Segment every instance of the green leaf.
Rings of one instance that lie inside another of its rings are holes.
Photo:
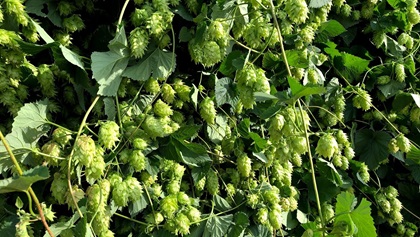
[[[341,56],[336,59],[334,59],[334,65],[339,73],[345,78],[351,81],[350,82],[354,81],[352,80],[358,80],[362,74],[363,73],[368,69],[368,66],[370,62],[369,60],[363,59],[354,55],[346,53],[342,53]]]
[[[325,92],[325,88],[320,86],[304,86],[300,84],[300,82],[295,79],[291,77],[288,77],[288,82],[293,95],[293,98],[296,100],[302,97],[315,94],[320,94]]]
[[[311,0],[309,4],[309,7],[312,8],[320,8],[326,5],[332,1],[333,0]]]
[[[270,100],[277,100],[279,99],[275,96],[262,92],[254,92],[255,101],[258,102]]]
[[[22,209],[24,204],[20,197],[18,196],[16,199],[15,205],[18,209]]]
[[[355,233],[355,236],[360,237],[373,237],[377,236],[372,216],[371,215],[370,202],[363,198],[360,203],[356,209],[357,200],[353,194],[349,192],[341,192],[337,197],[336,209],[335,212],[337,216],[335,220],[335,223],[342,221],[350,225],[354,224],[357,228],[357,233]]]
[[[229,230],[227,236],[232,237],[239,237],[244,235],[245,230],[249,225],[250,224],[249,217],[246,213],[242,212],[238,212],[234,214],[233,223],[233,224]]]
[[[135,217],[138,214],[145,208],[148,206],[148,198],[146,192],[143,192],[138,200],[134,201],[135,202],[130,202],[129,205],[128,209],[131,217]]]
[[[129,59],[127,56],[128,54],[122,55],[111,51],[107,52],[95,52],[91,54],[92,66],[93,78],[97,80],[99,87],[98,94],[105,96],[116,96],[122,79],[122,75],[127,66]]]
[[[16,176],[1,180],[0,181],[0,194],[2,193],[6,193],[20,191],[22,192],[27,191],[30,186],[34,183],[38,181],[48,179],[49,177],[49,171],[47,167],[43,166],[38,166],[36,167],[23,172],[22,176]]]
[[[86,215],[81,219],[80,219],[73,231],[75,235],[75,236],[86,237],[94,237],[94,235],[92,232],[90,224],[87,221],[87,215]]]
[[[379,85],[378,88],[386,98],[389,98],[395,95],[400,91],[405,88],[406,84],[403,82],[398,82],[394,80],[392,80],[387,84],[383,85]]]
[[[58,27],[62,27],[62,22],[61,17],[58,10],[57,2],[56,2],[52,0],[29,0],[25,2],[25,9],[27,13],[32,13],[42,17],[47,17],[54,25]],[[43,12],[47,11],[47,14]],[[47,6],[45,10],[45,5]]]
[[[12,131],[5,137],[10,147],[14,152],[18,150],[20,154],[15,154],[20,161],[24,161],[23,160],[31,149],[36,147],[36,144],[40,138],[42,136],[49,130],[49,126],[45,126],[48,122],[47,116],[47,112],[48,100],[47,99],[34,103],[28,103],[23,106],[19,111],[12,125]],[[5,169],[9,169],[10,160],[3,143],[0,143],[0,168]],[[26,149],[23,153],[21,149]]]
[[[52,43],[54,43],[54,39],[50,36],[49,35],[40,25],[31,19],[31,20],[40,36],[47,44]]]
[[[324,22],[322,23],[318,31],[320,32],[320,34],[324,35],[328,38],[329,37],[335,37],[345,32],[346,30],[342,24],[335,20],[330,20],[326,22]],[[318,36],[319,38],[319,35]]]
[[[317,177],[316,180],[319,196],[321,202],[331,201],[331,199],[335,197],[339,192],[340,194],[340,188],[335,185],[335,184],[325,177]],[[311,176],[309,175],[305,175],[302,179],[308,187],[309,195],[308,194],[309,197],[312,201],[316,201],[313,182]]]
[[[413,145],[412,144],[410,151],[407,153],[406,158],[411,161],[415,163],[416,164],[420,165],[420,149],[416,147]]]
[[[127,42],[124,29],[122,26],[117,33],[114,39],[110,41],[108,47],[111,51],[103,52],[94,52],[91,54],[93,78],[98,82],[99,86],[98,95],[107,96],[116,96],[120,84],[122,79],[122,75],[128,64],[129,60],[129,50],[127,46]]]
[[[44,100],[34,103],[28,103],[23,106],[19,111],[15,120],[12,125],[14,130],[18,129],[27,128],[32,128],[36,129],[40,127],[48,122],[47,115],[48,100],[44,98]]]
[[[228,202],[225,199],[220,196],[216,194],[216,195],[213,196],[213,200],[215,204],[215,209],[221,212],[229,210],[232,208]]]
[[[171,74],[175,67],[175,61],[172,59],[176,57],[170,52],[166,52],[158,48],[156,48],[150,53],[145,56],[136,64],[127,68],[123,75],[123,76],[128,77],[134,80],[144,81],[150,78],[151,76],[155,78],[167,78]]]
[[[215,124],[208,124],[206,128],[207,135],[210,140],[214,143],[216,144],[220,144],[225,136],[226,136],[226,132],[227,132],[229,128],[227,119],[226,117],[221,115],[217,115],[215,120]]]
[[[170,135],[173,137],[180,140],[184,140],[193,138],[197,135],[199,130],[201,129],[202,125],[197,125],[193,124],[195,125],[187,125],[180,127],[177,131]]]
[[[206,176],[211,167],[210,164],[211,163],[206,163],[206,164],[200,167],[195,167],[191,169],[191,175],[195,184],[197,184],[202,178]]]
[[[278,67],[281,60],[279,56],[280,55],[275,54],[270,51],[267,52],[263,54],[263,59],[262,64],[263,68],[270,69],[274,69]]]
[[[401,111],[402,110],[407,106],[412,103],[413,98],[411,94],[409,93],[400,93],[395,96],[393,101],[392,104],[392,108],[397,112]]]
[[[388,150],[388,144],[391,139],[391,135],[383,131],[375,131],[368,129],[363,129],[356,132],[355,141],[355,149],[356,155],[360,156],[360,161],[364,162],[368,165],[369,169],[374,170],[378,168],[380,163],[388,158],[389,153]]]
[[[414,101],[418,108],[419,107],[420,109],[420,95],[418,94],[411,94],[412,97]]]
[[[242,58],[243,58],[243,53],[240,51],[234,50],[223,60],[219,68],[219,71],[226,76],[229,76],[233,74],[238,68],[237,69],[234,65],[234,60],[236,60]]]
[[[241,136],[245,138],[249,138],[250,129],[250,125],[251,123],[249,118],[246,118],[244,119],[240,122],[238,126],[238,130]]]
[[[232,213],[228,215],[220,216],[211,215],[209,219],[207,220],[206,227],[203,234],[203,237],[222,237],[227,233],[228,229],[233,222],[232,223],[233,217]]]
[[[261,150],[266,148],[268,144],[267,140],[260,137],[257,133],[251,132],[248,134],[249,136],[254,142],[257,147],[261,149]]]
[[[55,236],[57,236],[63,231],[75,227],[74,223],[75,224],[78,219],[79,221],[80,216],[79,216],[78,212],[74,212],[76,213],[67,221],[63,221],[54,223],[55,224],[50,225],[50,228],[52,232]],[[50,237],[49,233],[46,230],[45,233],[43,237]]]
[[[298,50],[292,49],[294,50],[287,50],[285,51],[288,62],[290,66],[301,68],[305,68],[308,67],[309,63],[308,59],[304,57],[303,56],[302,50]]]
[[[17,40],[17,41],[19,44],[20,49],[25,53],[27,54],[34,55],[39,53],[47,49],[49,49],[53,47],[58,47],[59,43],[58,42],[54,42],[42,45],[30,43],[26,42],[22,40]]]
[[[268,161],[268,160],[264,153],[262,152],[260,152],[256,153],[254,152],[252,153],[254,157],[255,157],[259,160],[264,163],[267,163]]]
[[[358,231],[356,235],[358,237],[375,237],[377,236],[375,227],[373,219],[371,215],[371,209],[370,207],[371,203],[364,198],[363,197],[359,205],[351,214],[352,219],[354,223],[357,227]]]
[[[220,106],[227,103],[234,107],[236,106],[236,105],[239,100],[238,94],[236,86],[233,82],[233,80],[227,77],[225,77],[220,79],[216,79],[215,90],[215,97],[217,106]]]
[[[263,225],[254,225],[249,228],[250,232],[250,237],[271,237],[272,235],[271,231],[265,226]]]
[[[107,119],[113,121],[115,120],[117,113],[117,111],[115,103],[113,98],[108,97],[104,97],[103,100],[104,104],[105,114],[107,115]]]
[[[193,36],[187,27],[183,26],[180,31],[179,36],[179,38],[178,36],[180,42],[186,42],[190,41],[193,37]]]
[[[67,61],[76,66],[82,69],[83,70],[85,70],[84,65],[82,61],[81,56],[67,48],[61,45],[59,46],[64,57]]]
[[[162,155],[169,159],[172,159],[194,167],[198,167],[203,165],[206,163],[211,162],[211,158],[208,156],[206,148],[202,145],[197,143],[190,143],[171,137],[169,143],[165,146],[161,146]]]

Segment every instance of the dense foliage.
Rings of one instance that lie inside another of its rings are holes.
[[[420,97],[417,70],[420,60],[419,12],[416,0],[214,0],[210,1],[184,0],[108,0],[0,0],[0,8],[0,169],[0,236],[204,236],[208,237],[331,236],[416,236],[420,225],[420,129]]]

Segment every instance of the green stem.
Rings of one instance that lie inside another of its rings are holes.
[[[119,28],[122,22],[122,20],[123,16],[128,4],[130,1],[131,0],[126,0],[122,8],[118,21],[117,26],[118,24],[117,33],[119,30]]]
[[[32,199],[29,192],[27,191],[25,191],[26,194],[28,199],[29,205],[29,211],[33,216],[37,216],[36,215],[33,211],[32,203]]]
[[[48,233],[51,237],[55,237],[51,230],[47,222],[43,213],[41,205],[36,195],[30,186],[27,190],[34,201],[38,209],[39,215],[41,219],[41,221],[46,229]],[[20,177],[23,173],[23,172],[18,162],[11,149],[2,132],[0,130],[0,138],[14,165]]]
[[[71,168],[72,159],[75,148],[77,141],[81,134],[84,127],[85,127],[87,119],[90,113],[100,98],[100,96],[97,96],[94,100],[91,105],[88,109],[79,127],[79,129],[76,136],[74,144],[70,153],[68,161],[67,178],[70,194],[77,210],[77,211],[81,218],[83,218],[83,215],[81,211],[73,194],[73,191],[71,181],[71,176],[72,166]]]
[[[310,148],[310,144],[309,137],[307,129],[308,129],[307,123],[305,121],[303,111],[300,100],[297,100],[300,111],[302,120],[304,127],[305,136],[307,149],[308,149],[308,153],[311,169],[311,174],[314,187],[314,189],[317,205],[318,211],[320,216],[321,222],[323,228],[325,227],[324,220],[322,213],[321,204],[318,191],[315,174],[315,170],[313,160],[312,154]],[[324,233],[323,231],[323,235],[324,237]]]

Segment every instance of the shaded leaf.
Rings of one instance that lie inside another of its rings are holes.
[[[227,236],[232,237],[239,237],[244,235],[242,234],[246,231],[245,230],[249,225],[250,224],[249,217],[246,213],[242,212],[238,212],[234,214],[233,223],[233,224],[229,230]]]
[[[204,229],[203,237],[223,237],[227,232],[230,225],[232,224],[233,216],[232,214],[228,214],[230,215],[218,216],[212,215],[207,221],[205,231]]]
[[[216,79],[215,90],[215,97],[217,105],[218,106],[220,106],[227,103],[234,107],[237,103],[239,100],[238,94],[236,86],[233,82],[233,80],[227,77],[225,77],[220,79]]]
[[[369,169],[374,170],[378,168],[380,163],[386,159],[389,155],[388,150],[388,144],[391,139],[391,135],[383,131],[375,131],[368,129],[363,129],[356,132],[355,141],[355,149],[356,155],[360,156],[360,161],[364,162],[368,165]]]
[[[222,197],[216,194],[216,195],[213,196],[213,202],[214,200],[216,210],[220,211],[221,212],[229,210],[232,208],[230,204]]]
[[[167,78],[174,69],[175,67],[175,62],[173,62],[173,57],[176,57],[170,52],[166,52],[158,48],[156,48],[150,53],[145,56],[136,64],[132,66],[129,66],[123,74],[123,76],[128,77],[134,80],[144,81],[150,78],[151,76],[155,78]]]
[[[104,97],[106,98],[103,98],[105,113],[106,116],[107,114],[107,119],[112,121],[115,120],[117,112],[116,106],[113,98],[108,97]]]
[[[229,128],[227,119],[225,116],[217,115],[215,120],[215,124],[208,124],[206,128],[207,135],[212,142],[216,144],[220,144],[225,137],[227,132]]]
[[[147,197],[145,192],[143,192],[138,200],[134,201],[135,202],[130,202],[129,205],[128,209],[131,217],[134,217],[139,213],[145,208],[148,206],[148,197]]]
[[[226,76],[228,76],[234,73],[238,68],[235,67],[233,62],[236,59],[243,57],[243,53],[240,51],[234,50],[236,51],[233,51],[226,57],[225,58],[220,65],[219,70],[220,72]]]
[[[312,8],[320,8],[326,5],[332,1],[333,0],[311,0],[309,4],[309,7]]]
[[[169,143],[165,146],[161,146],[161,151],[162,155],[169,159],[175,160],[194,167],[200,167],[206,163],[211,162],[211,158],[208,156],[206,148],[202,145],[197,143],[190,143],[171,137]]]
[[[197,136],[199,130],[201,129],[202,125],[197,125],[193,124],[195,125],[187,125],[180,127],[177,131],[170,135],[173,137],[182,140],[184,140],[196,137],[196,134]]]
[[[122,75],[128,64],[129,60],[129,51],[127,46],[127,42],[123,26],[117,33],[114,39],[109,42],[108,48],[111,50],[107,52],[94,52],[91,54],[93,78],[98,82],[99,86],[98,94],[105,96],[116,96],[120,84],[122,79]]]
[[[39,166],[34,168],[33,168],[23,172],[24,173],[20,176],[11,177],[6,179],[0,180],[0,193],[5,193],[21,191],[22,192],[27,191],[30,186],[34,183],[38,181],[48,179],[49,177],[49,171],[47,167],[43,166]]]
[[[254,226],[256,225],[249,227],[250,233],[249,237],[270,237],[272,236],[271,232],[266,226],[262,225],[260,225]]]

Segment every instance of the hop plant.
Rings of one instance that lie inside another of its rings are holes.
[[[406,153],[410,151],[411,145],[410,140],[403,135],[404,134],[399,134],[396,138],[396,143],[398,147],[401,151]]]
[[[84,134],[78,137],[77,139],[74,148],[74,152],[73,157],[82,165],[89,166],[93,159],[96,153],[96,146],[94,141],[91,137]]]
[[[353,104],[356,108],[360,108],[364,110],[365,111],[369,110],[371,106],[372,99],[368,92],[360,88],[358,88],[356,89],[357,93],[356,95],[353,99]]]
[[[214,170],[210,170],[207,174],[206,179],[206,186],[207,190],[210,194],[215,195],[219,192],[219,183],[218,179],[217,174]]]
[[[85,26],[80,16],[76,14],[74,14],[71,16],[63,19],[62,23],[63,27],[69,31],[70,32],[74,32],[82,30]]]
[[[246,153],[242,153],[237,159],[236,164],[237,162],[237,167],[238,171],[241,176],[246,178],[250,176],[251,171],[252,167],[251,165],[252,161],[251,160]]]
[[[52,165],[57,165],[58,163],[57,157],[60,157],[61,153],[62,152],[59,144],[55,142],[51,141],[49,142],[48,142],[42,146],[41,151],[46,154],[48,154],[43,156],[46,161]]]
[[[160,99],[156,101],[153,107],[153,109],[154,113],[160,117],[164,117],[171,116],[173,113],[173,111],[170,106],[161,100]]]
[[[199,43],[194,39],[189,42],[188,47],[191,57],[194,61],[195,63],[199,63],[206,67],[210,67],[214,65],[222,60],[222,56],[223,54],[220,47],[217,43],[217,42],[209,40],[210,41],[206,41]]]
[[[54,130],[52,134],[53,138],[53,140],[63,146],[66,146],[72,138],[71,131],[68,130],[64,128],[60,127]]]
[[[215,123],[216,115],[217,111],[216,113],[215,105],[213,101],[210,97],[205,97],[200,104],[200,114],[203,119],[209,124],[213,124]]]
[[[328,133],[329,134],[324,134],[319,140],[316,149],[316,153],[326,158],[327,158],[331,159],[334,155],[334,154],[338,153],[339,149],[338,144],[336,140],[332,135]]]
[[[397,63],[395,66],[395,76],[397,81],[400,82],[404,82],[405,80],[406,75],[405,71],[404,66],[403,64]]]
[[[139,172],[145,169],[146,167],[146,158],[142,151],[140,150],[133,150],[131,153],[131,154],[128,159],[130,165],[133,167],[135,171]]]
[[[155,95],[156,94],[160,92],[160,86],[158,81],[154,78],[150,78],[146,81],[145,86],[145,90],[151,94]]]
[[[66,203],[66,199],[65,196],[67,192],[68,189],[67,178],[65,174],[61,174],[57,172],[54,175],[54,176],[53,180],[51,184],[51,188],[50,188],[52,196],[56,199],[59,204],[63,204]]]
[[[115,147],[116,146],[116,142],[119,141],[120,134],[119,129],[119,127],[117,123],[113,121],[106,121],[100,125],[98,136],[98,140],[101,145],[105,148],[107,149],[111,149]]]
[[[173,217],[178,209],[177,195],[173,194],[171,194],[162,199],[160,203],[160,208],[162,212],[165,217],[169,218]]]
[[[292,0],[289,0],[285,1],[285,10],[289,18],[293,23],[300,24],[305,23],[307,18],[308,18],[309,10],[305,0],[300,0],[296,1]]]
[[[359,176],[362,182],[367,183],[370,179],[370,175],[368,171],[369,171],[368,167],[365,163],[361,163],[361,165],[358,175],[359,173]]]
[[[165,83],[162,87],[162,99],[166,102],[170,104],[174,102],[176,92],[172,87],[171,85]]]
[[[147,47],[149,43],[149,37],[147,32],[141,28],[138,27],[133,30],[130,33],[129,39],[130,45],[131,54],[136,58],[141,58],[145,54]]]
[[[212,21],[211,22],[207,31],[208,38],[211,39],[215,40],[225,38],[227,34],[227,31],[228,25],[226,21],[222,21],[221,19],[217,19]]]

